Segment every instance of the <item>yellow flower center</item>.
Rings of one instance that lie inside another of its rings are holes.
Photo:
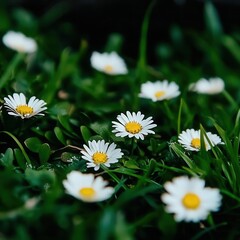
[[[200,138],[193,138],[191,142],[191,146],[194,148],[200,149],[201,144],[200,143]]]
[[[154,92],[156,93],[154,94],[157,99],[158,99],[165,95],[165,91],[156,91],[158,92]]]
[[[141,123],[140,125],[138,122],[133,121],[131,122],[126,123],[125,128],[127,132],[134,134],[139,133],[142,129]]]
[[[108,65],[104,66],[104,71],[108,73],[111,73],[113,71],[113,67],[111,65]]]
[[[17,105],[16,111],[20,114],[24,116],[25,116],[29,115],[33,113],[33,108],[26,105],[19,105],[18,107]]]
[[[199,197],[196,194],[192,193],[188,193],[183,197],[182,202],[185,208],[186,207],[188,209],[197,209],[199,206],[201,202]]]
[[[93,198],[96,193],[94,189],[90,187],[86,187],[81,189],[80,188],[79,192],[82,197],[89,199]]]
[[[107,154],[101,152],[97,152],[93,154],[92,158],[95,164],[101,164],[106,162],[108,158]]]

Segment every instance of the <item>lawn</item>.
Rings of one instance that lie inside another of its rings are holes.
[[[229,33],[224,31],[216,7],[209,1],[205,1],[203,11],[205,27],[202,31],[186,29],[176,24],[170,28],[170,42],[160,41],[154,50],[156,61],[152,62],[149,56],[148,31],[152,23],[151,16],[157,1],[152,1],[147,8],[142,22],[140,39],[135,43],[138,47],[138,56],[134,58],[124,51],[125,36],[117,32],[110,33],[106,42],[99,50],[90,45],[87,38],[75,35],[73,26],[66,25],[58,15],[63,4],[56,5],[40,18],[25,9],[15,8],[9,13],[7,8],[1,7],[1,24],[0,31],[2,39],[0,61],[0,240],[92,239],[103,240],[187,239],[240,239],[240,166],[239,157],[240,113],[239,109],[240,97],[239,71],[240,57],[240,29]],[[71,45],[73,39],[79,38],[78,47]]]

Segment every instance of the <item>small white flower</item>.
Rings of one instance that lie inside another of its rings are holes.
[[[41,116],[45,115],[42,113],[40,113],[48,108],[43,106],[47,105],[45,104],[47,103],[42,100],[40,100],[33,96],[29,99],[28,103],[26,103],[26,98],[24,94],[22,93],[19,94],[15,93],[14,92],[13,96],[8,95],[8,97],[4,97],[5,102],[4,105],[7,108],[8,112],[9,115],[18,116],[22,118],[22,119],[26,118],[30,118],[36,115],[43,115]]]
[[[83,154],[82,158],[89,162],[87,162],[87,166],[88,168],[93,167],[95,171],[99,170],[101,164],[105,165],[106,167],[110,167],[110,164],[118,162],[118,159],[122,157],[123,153],[122,154],[121,149],[117,148],[115,143],[110,144],[105,142],[104,140],[100,140],[96,142],[95,140],[91,141],[88,141],[88,146],[84,144],[83,146],[85,150],[81,151],[82,155]]]
[[[72,196],[85,202],[99,202],[105,200],[109,198],[113,195],[114,191],[114,187],[106,187],[108,183],[108,182],[104,180],[101,176],[99,176],[95,178],[93,174],[84,174],[80,172],[76,171],[72,171],[67,175],[67,179],[63,180],[63,184],[68,194],[72,195]]]
[[[178,142],[183,145],[183,146],[186,150],[195,151],[199,151],[201,147],[200,132],[200,130],[188,129],[186,131],[182,131],[182,132],[178,137]],[[211,149],[211,146],[214,146],[218,144],[223,144],[220,137],[217,135],[210,132],[207,132],[206,134],[211,144],[212,145],[209,144],[209,143],[205,136],[204,139],[205,148],[207,151]]]
[[[208,94],[210,95],[217,94],[221,93],[224,89],[225,85],[223,80],[221,78],[215,77],[217,78],[211,78],[208,80],[204,78],[199,79],[196,83],[193,83],[189,85],[189,90],[192,91],[202,94]]]
[[[123,59],[115,52],[107,53],[103,53],[93,52],[91,58],[90,57],[91,66],[97,70],[105,73],[111,75],[127,74],[128,72],[126,65]]]
[[[16,51],[26,53],[32,53],[36,51],[37,49],[37,44],[35,40],[31,38],[27,37],[22,33],[18,32],[10,31],[4,35],[2,40],[5,45],[9,48]]]
[[[141,87],[141,92],[139,95],[139,97],[150,99],[155,102],[157,101],[168,100],[176,97],[180,95],[179,86],[174,82],[170,82],[170,84],[167,80],[163,80],[163,81],[150,82],[150,81],[147,82],[142,84]]]
[[[218,211],[221,205],[221,201],[222,197],[219,191],[219,189],[215,188],[205,187],[205,181],[196,177],[190,178],[183,176],[173,178],[172,182],[165,182],[164,187],[167,193],[162,194],[161,199],[166,205],[165,210],[169,213],[175,213],[174,217],[177,222],[182,221],[191,222],[198,222],[206,219],[210,211]]]
[[[130,138],[134,137],[138,139],[144,139],[144,135],[153,134],[156,132],[149,130],[157,126],[156,124],[152,124],[153,122],[152,117],[148,117],[148,118],[143,120],[144,116],[139,110],[136,114],[135,112],[130,113],[128,110],[125,115],[122,113],[116,117],[119,122],[113,121],[112,122],[115,129],[111,132],[116,133],[117,138],[118,137],[123,137],[127,136]]]

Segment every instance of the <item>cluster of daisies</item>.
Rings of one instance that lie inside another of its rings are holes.
[[[190,178],[184,176],[174,178],[171,182],[165,182],[164,187],[166,191],[161,197],[162,202],[166,204],[166,212],[173,213],[176,221],[191,221],[196,222],[206,219],[210,211],[217,211],[220,207],[222,198],[218,189],[205,187],[205,181],[196,177]],[[72,171],[67,176],[63,183],[67,193],[85,202],[96,202],[108,199],[115,193],[114,188],[109,185],[101,176],[95,177],[95,175],[90,173],[83,173],[76,171]],[[145,115],[140,112],[127,112],[119,114],[116,121],[112,121],[113,132],[118,137],[123,137],[135,138],[138,140],[144,140],[144,137],[149,134],[156,134],[152,129],[158,126],[153,122],[152,117],[145,118]],[[123,154],[122,150],[114,143],[105,142],[105,140],[101,140],[97,141],[93,140],[83,145],[82,157],[86,162],[87,168],[92,168],[97,171],[103,166],[108,167],[112,164],[116,163],[122,158]],[[39,115],[44,115],[43,111],[47,110],[46,101],[40,100],[33,96],[27,101],[23,93],[15,93],[4,98],[4,106],[10,115],[16,116],[24,119]],[[143,83],[140,88],[139,97],[150,99],[154,102],[159,101],[172,99],[180,95],[179,86],[174,82],[164,81],[149,82]],[[207,132],[202,141],[200,130],[188,129],[179,134],[178,139],[178,143],[182,145],[185,150],[192,151],[198,151],[203,147],[207,151],[216,145],[223,143],[218,135]],[[127,67],[123,59],[115,52],[102,54],[94,51],[90,60],[92,68],[110,75],[128,74]],[[3,38],[3,43],[8,47],[19,52],[32,53],[37,50],[37,43],[32,39],[27,37],[21,33],[10,31]],[[188,90],[206,94],[216,94],[224,91],[224,83],[222,79],[218,78],[208,79],[202,79],[190,85]],[[203,141],[204,146],[200,146]]]

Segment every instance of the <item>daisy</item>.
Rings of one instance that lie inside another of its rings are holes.
[[[103,53],[93,52],[91,57],[90,60],[92,67],[99,71],[103,72],[110,75],[127,74],[128,71],[124,61],[116,52],[107,53]]]
[[[42,100],[40,100],[33,96],[29,99],[28,103],[26,103],[26,98],[24,94],[22,93],[19,94],[15,93],[14,92],[13,96],[7,95],[9,96],[4,98],[5,101],[4,106],[7,108],[8,112],[9,115],[18,116],[22,118],[22,119],[26,118],[30,118],[36,115],[45,115],[42,113],[41,112],[47,109],[47,107],[43,107],[47,104]]]
[[[110,144],[105,142],[104,140],[100,140],[96,142],[95,140],[91,141],[88,141],[88,146],[84,144],[84,146],[83,144],[84,150],[80,152],[83,154],[82,158],[89,162],[87,162],[87,166],[88,168],[93,167],[95,171],[99,170],[101,164],[105,165],[106,167],[110,167],[110,163],[111,164],[118,162],[118,159],[122,157],[123,153],[122,154],[121,149],[117,148],[115,143]]]
[[[112,122],[115,129],[111,132],[116,133],[117,138],[118,137],[123,137],[127,136],[130,138],[134,137],[138,139],[144,139],[144,135],[153,134],[156,132],[149,130],[157,126],[156,124],[152,124],[153,122],[152,117],[148,117],[148,118],[143,120],[144,116],[139,110],[136,114],[135,112],[130,113],[128,110],[125,115],[122,113],[116,117],[119,122],[113,121]]]
[[[170,84],[167,80],[163,80],[163,81],[150,82],[150,81],[147,82],[142,84],[141,87],[141,92],[139,95],[139,97],[150,99],[154,102],[158,101],[167,100],[174,98],[180,95],[179,86],[174,82],[170,82]]]
[[[210,211],[214,212],[219,210],[221,203],[222,196],[220,194],[219,189],[207,187],[205,187],[205,181],[196,177],[190,178],[183,176],[173,178],[172,182],[165,182],[164,187],[167,193],[162,194],[161,199],[166,205],[165,210],[169,213],[175,213],[174,217],[177,222],[182,221],[191,222],[198,222],[206,219]]]
[[[208,80],[204,78],[199,79],[196,83],[193,83],[189,85],[189,89],[190,91],[194,91],[201,94],[207,94],[211,95],[220,93],[224,90],[224,86],[225,86],[224,82],[221,78],[215,77],[216,78],[211,78]]]
[[[111,197],[114,192],[114,188],[112,187],[107,187],[105,186],[109,183],[108,182],[104,180],[101,176],[99,176],[95,178],[93,174],[84,174],[80,172],[76,171],[72,171],[67,175],[67,179],[63,180],[63,184],[66,190],[66,192],[76,198],[81,200],[85,202],[99,202],[107,199]]]
[[[4,44],[5,45],[9,48],[16,51],[26,53],[32,53],[36,51],[37,49],[37,44],[35,40],[31,38],[25,36],[23,33],[11,31],[9,31],[3,36],[2,40]]]
[[[195,151],[199,151],[201,147],[200,132],[200,130],[188,129],[186,131],[182,131],[182,132],[178,137],[178,142],[183,145],[183,146],[186,150]],[[211,145],[210,145],[208,141],[204,136],[204,142],[205,148],[207,151],[211,149],[211,146],[214,146],[218,144],[223,144],[220,137],[217,135],[210,132],[207,132],[206,134],[211,144]]]

